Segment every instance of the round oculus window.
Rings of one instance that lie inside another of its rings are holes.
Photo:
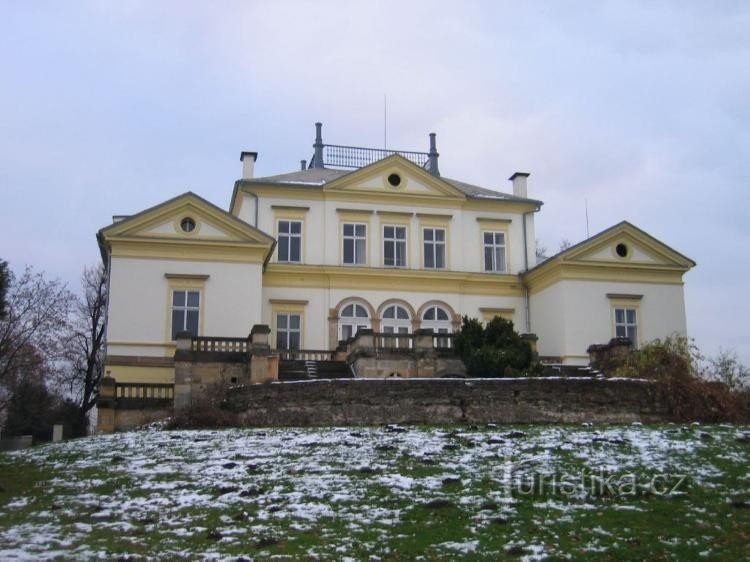
[[[620,257],[623,258],[627,257],[628,253],[628,249],[627,245],[623,243],[620,243],[616,245],[615,250],[616,254]]]
[[[181,229],[185,232],[189,233],[195,230],[196,224],[193,219],[189,217],[186,217],[181,220],[180,225]]]
[[[389,184],[394,187],[398,187],[401,183],[401,178],[398,174],[394,173],[393,173],[389,175],[387,179]]]

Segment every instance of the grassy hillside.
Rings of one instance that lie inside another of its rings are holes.
[[[748,428],[728,426],[676,426],[651,427],[633,426],[412,427],[141,432],[94,437],[0,455],[0,558],[162,558],[199,557],[265,559],[284,554],[288,559],[433,560],[468,558],[475,560],[569,558],[578,560],[659,559],[746,559],[750,557],[750,443]]]

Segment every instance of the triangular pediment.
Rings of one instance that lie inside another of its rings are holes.
[[[554,258],[565,264],[584,264],[589,265],[646,267],[659,268],[677,268],[687,270],[694,266],[695,262],[671,248],[662,242],[624,220],[615,226],[600,233],[566,250]]]
[[[324,192],[353,194],[376,195],[384,198],[409,196],[418,198],[437,199],[466,200],[466,195],[451,185],[397,154],[385,158],[325,184]]]
[[[274,242],[273,238],[191,192],[187,192],[163,203],[126,218],[101,230],[100,235],[105,240],[155,241],[160,240],[186,244],[201,243],[244,245],[270,248]]]

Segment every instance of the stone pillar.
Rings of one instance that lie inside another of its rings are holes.
[[[102,378],[100,385],[100,391],[97,403],[97,408],[98,412],[97,419],[97,431],[101,433],[111,433],[115,430],[116,384],[116,380],[109,375],[109,370],[106,376]]]
[[[437,370],[437,354],[433,346],[434,331],[430,328],[423,328],[414,331],[414,344],[416,359],[416,371],[415,375],[418,377],[432,377],[436,376]]]
[[[538,357],[538,352],[537,348],[538,336],[532,333],[525,333],[521,334],[521,338],[529,343],[532,353],[532,358],[537,361]]]
[[[589,365],[594,369],[599,369],[602,363],[604,357],[608,348],[607,344],[592,344],[587,348],[587,352],[589,356]]]
[[[63,440],[64,426],[61,424],[54,424],[53,427],[52,442],[59,442]]]
[[[433,343],[433,339],[434,333],[433,329],[429,328],[423,328],[414,331],[415,340],[415,349],[417,352],[424,351],[434,351]]]
[[[250,336],[249,336],[251,347],[251,353],[260,352],[270,352],[270,328],[268,325],[260,324],[255,324],[251,329]]]
[[[338,340],[338,320],[339,320],[337,312],[335,308],[331,308],[329,311],[328,321],[329,333],[329,349],[335,350],[340,343]]]
[[[191,351],[192,347],[192,336],[191,332],[187,331],[179,331],[176,335],[176,349],[184,351]]]
[[[594,369],[601,371],[608,375],[610,375],[619,368],[627,364],[631,351],[631,343],[629,339],[621,337],[611,339],[608,344],[593,344],[586,350],[589,355],[590,366]]]
[[[193,382],[192,371],[192,334],[187,331],[181,331],[176,334],[176,349],[174,359],[174,369],[175,375],[173,405],[174,409],[179,409],[187,407],[192,403],[192,386]]]
[[[347,347],[346,342],[339,342],[339,344],[335,350],[334,359],[337,361],[346,361],[348,357],[348,351]]]
[[[257,324],[252,327],[250,334],[250,383],[260,383],[274,380],[278,380],[278,373],[279,355],[272,355],[269,341],[270,329],[268,325]]]
[[[610,361],[617,365],[626,365],[632,346],[630,339],[623,337],[617,337],[610,340],[608,344],[609,349]]]
[[[360,329],[357,333],[354,343],[353,350],[361,349],[366,349],[371,350],[375,348],[374,331],[371,329]]]

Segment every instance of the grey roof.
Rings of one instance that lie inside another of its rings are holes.
[[[272,183],[317,186],[321,186],[329,182],[351,173],[351,170],[343,170],[320,168],[309,168],[309,169],[283,174],[265,177],[255,178],[243,181],[258,183]]]
[[[255,178],[241,181],[249,183],[270,183],[314,187],[321,187],[325,184],[351,173],[356,170],[343,170],[323,168],[311,168],[289,173],[265,177]],[[446,177],[440,177],[440,179],[462,192],[468,197],[478,199],[489,199],[525,202],[530,202],[541,205],[541,202],[533,199],[523,198],[506,193],[481,187]]]
[[[485,188],[453,179],[444,177],[440,178],[468,196],[475,198],[486,198],[519,201],[535,201],[525,198],[517,197],[517,196],[499,191]]]

